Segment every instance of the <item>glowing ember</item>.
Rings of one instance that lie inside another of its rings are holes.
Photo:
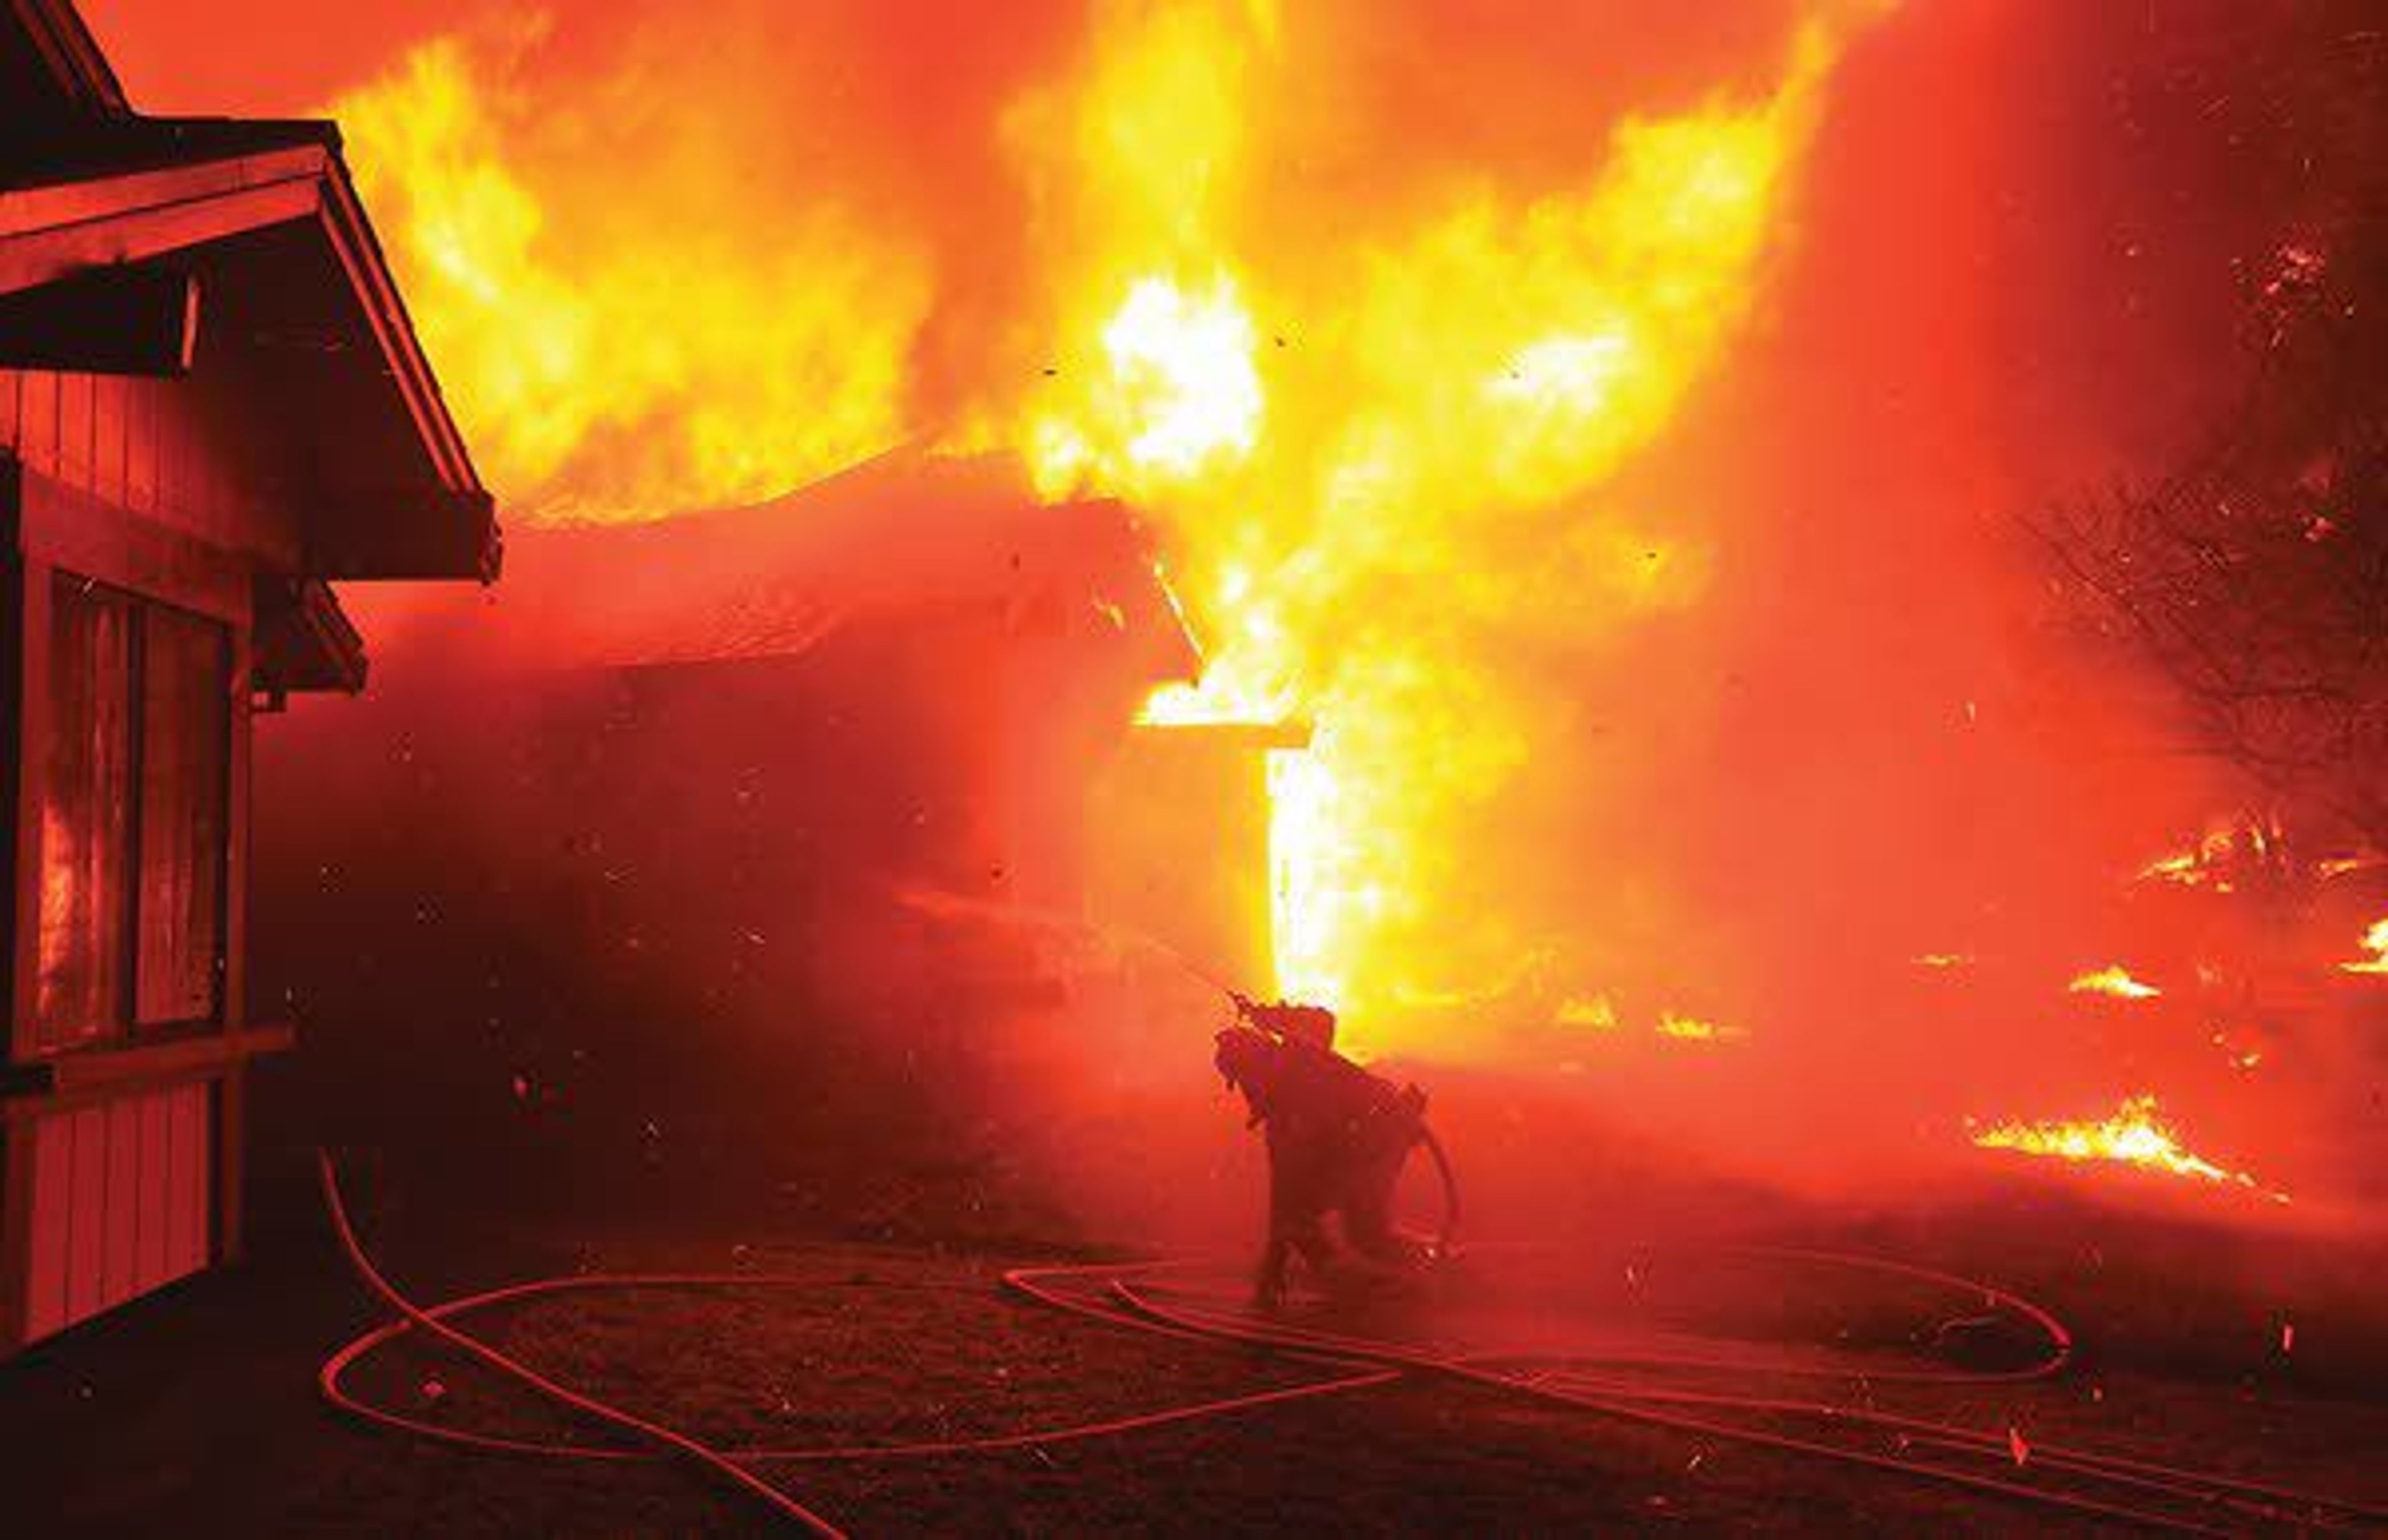
[[[1746,1029],[1734,1026],[1717,1024],[1701,1018],[1684,1016],[1672,1012],[1664,1012],[1656,1026],[1659,1036],[1679,1041],[1738,1041],[1747,1036]]]
[[[2163,991],[2158,988],[2140,980],[2120,966],[2110,966],[2076,977],[2067,987],[2071,993],[2094,994],[2118,999],[2137,1001],[2158,997]]]
[[[2244,1187],[2280,1204],[2289,1201],[2285,1195],[2264,1189],[2250,1176],[2225,1168],[2185,1149],[2175,1129],[2161,1117],[2153,1094],[2128,1098],[2115,1115],[2101,1121],[2006,1122],[1973,1135],[1975,1146],[2079,1162],[2114,1161],[2184,1177]]]
[[[1614,1005],[1605,995],[1571,998],[1563,1002],[1554,1016],[1557,1025],[1607,1031],[1616,1029],[1620,1023]]]
[[[1969,954],[1947,953],[1931,953],[1918,955],[1912,960],[1915,966],[1938,971],[1953,971],[1965,969],[1974,966],[1975,960]]]
[[[2253,1071],[2266,1060],[2264,1051],[2257,1047],[2243,1047],[2233,1041],[2227,1034],[2218,1031],[2211,1035],[2211,1043],[2221,1052],[2231,1067],[2242,1072]]]
[[[2207,828],[2193,847],[2168,854],[2147,865],[2139,874],[2140,880],[2167,882],[2189,887],[2211,886],[2223,892],[2231,891],[2231,885],[2223,875],[2242,839],[2242,830],[2239,824],[2220,823]],[[2258,827],[2243,831],[2259,852],[2266,837]]]
[[[2365,959],[2342,963],[2338,966],[2345,972],[2367,975],[2388,976],[2388,918],[2384,918],[2370,926],[2361,945],[2372,954]]]

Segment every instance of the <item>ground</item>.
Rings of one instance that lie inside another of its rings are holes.
[[[1320,1370],[1231,1348],[1137,1333],[1068,1317],[1001,1291],[1004,1267],[1073,1258],[1048,1246],[727,1235],[709,1223],[539,1234],[365,1205],[366,1227],[396,1278],[426,1301],[526,1277],[602,1271],[772,1272],[803,1280],[792,1286],[560,1295],[482,1313],[474,1326],[565,1382],[719,1440],[800,1445],[963,1437],[1106,1419],[1307,1380]],[[858,1533],[1569,1532],[1677,1527],[1839,1534],[1864,1531],[2048,1532],[2052,1515],[1950,1489],[1440,1382],[1406,1382],[1106,1439],[928,1459],[775,1465],[771,1474],[825,1515]],[[296,1226],[245,1268],[208,1277],[36,1351],[0,1372],[0,1476],[26,1534],[614,1534],[762,1533],[756,1511],[680,1468],[531,1460],[456,1451],[355,1424],[320,1401],[312,1379],[322,1357],[377,1319],[321,1226]],[[2206,1326],[2153,1298],[2147,1272],[2102,1259],[2102,1289],[2069,1273],[2036,1286],[2057,1310],[2086,1323],[2082,1368],[2054,1383],[1941,1393],[1927,1409],[1992,1430],[2014,1425],[2037,1444],[2075,1443],[2388,1502],[2388,1401],[2361,1372],[2293,1378],[2234,1368],[2227,1352],[2178,1350]],[[393,1409],[487,1433],[545,1437],[563,1429],[544,1409],[447,1354],[401,1342],[362,1366],[354,1388]],[[1789,1335],[1834,1318],[1833,1294],[1803,1283],[1771,1295],[1765,1315]],[[1716,1290],[1713,1275],[1681,1269],[1647,1287]],[[1843,1332],[1871,1331],[1880,1300],[1839,1311]],[[2140,1253],[2159,1273],[2174,1266],[2154,1243]],[[2326,1307],[2307,1326],[2327,1351]]]

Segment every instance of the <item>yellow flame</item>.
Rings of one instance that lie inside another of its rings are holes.
[[[2355,974],[2388,976],[2388,918],[2383,918],[2369,927],[2361,945],[2372,955],[2364,959],[2341,963],[2339,966],[2344,971]]]
[[[2252,1177],[2219,1166],[2185,1149],[2176,1130],[2160,1114],[2157,1099],[2150,1093],[2127,1098],[2114,1117],[2095,1121],[2005,1122],[1973,1135],[1975,1146],[2079,1162],[2114,1161],[2179,1176],[2246,1187],[2281,1204],[2289,1201],[2286,1195],[2262,1188]]]
[[[1262,90],[1299,93],[1301,81],[1277,78],[1299,19],[1184,5],[1111,10],[1083,78],[1020,104],[1012,138],[1057,256],[1049,304],[1060,346],[1051,379],[1018,408],[995,401],[965,436],[1027,445],[1040,486],[1130,495],[1158,517],[1210,664],[1200,686],[1169,688],[1147,707],[1151,721],[1307,719],[1317,726],[1312,750],[1274,768],[1279,985],[1342,1006],[1361,1041],[1374,1035],[1367,1010],[1500,970],[1536,944],[1473,893],[1455,824],[1499,793],[1528,758],[1546,704],[1500,663],[1492,635],[1613,630],[1697,600],[1708,562],[1696,536],[1596,502],[1599,489],[1667,424],[1722,356],[1757,302],[1837,37],[1822,24],[1801,30],[1772,88],[1664,118],[1628,118],[1591,146],[1575,187],[1518,194],[1480,180],[1327,244],[1249,239],[1247,192],[1272,170],[1250,101]]]
[[[1616,1030],[1620,1024],[1618,1014],[1612,1002],[1605,995],[1570,998],[1563,1001],[1555,1015],[1555,1024],[1603,1031]]]
[[[1151,515],[1210,662],[1201,683],[1156,697],[1151,720],[1307,720],[1314,746],[1272,764],[1279,987],[1340,1005],[1365,1047],[1369,1007],[1441,994],[1550,944],[1483,891],[1464,831],[1532,758],[1544,725],[1575,704],[1511,665],[1521,640],[1625,647],[1640,623],[1699,601],[1711,562],[1703,530],[1673,509],[1630,506],[1619,473],[1666,431],[1745,333],[1788,235],[1797,176],[1840,46],[1881,6],[1817,0],[1771,70],[1664,114],[1628,115],[1585,138],[1572,173],[1435,163],[1386,197],[1323,195],[1386,170],[1343,144],[1318,71],[1353,57],[1335,7],[1099,0],[1068,62],[1010,100],[991,126],[1025,220],[1001,324],[952,349],[946,446],[1017,450],[1043,493],[1124,495]],[[910,435],[924,325],[961,315],[933,242],[823,169],[818,188],[756,196],[756,134],[720,100],[691,113],[685,61],[604,64],[563,104],[521,88],[547,41],[538,27],[438,41],[335,107],[428,345],[490,479],[520,518],[632,518],[769,494]],[[773,59],[775,101],[843,91],[822,60]]]
[[[685,80],[624,76],[578,86],[602,110],[555,111],[510,87],[546,39],[534,22],[497,34],[440,37],[415,49],[384,77],[334,102],[355,175],[399,267],[411,309],[486,476],[515,517],[532,522],[646,518],[761,498],[809,481],[899,441],[911,339],[929,306],[929,273],[921,253],[834,200],[757,199],[741,181],[752,150],[704,138],[705,114],[686,111]],[[648,169],[631,196],[621,183],[626,162]],[[620,144],[595,125],[619,120]]]
[[[2229,882],[2218,877],[2243,840],[2260,852],[2267,838],[2262,827],[2240,821],[2217,821],[2208,825],[2192,846],[2151,861],[2138,873],[2140,880],[2168,882],[2190,887],[2218,885],[2223,891],[2229,891]]]
[[[2140,1001],[2159,997],[2163,991],[2157,987],[2140,980],[2119,964],[2077,976],[2067,986],[2070,992],[2098,995],[2123,1000]]]
[[[1128,489],[1143,484],[1148,473],[1184,479],[1198,473],[1215,458],[1237,456],[1251,448],[1262,413],[1262,390],[1253,360],[1253,332],[1230,280],[1222,277],[1199,297],[1161,278],[1138,280],[1101,334],[1106,365],[1080,418],[1047,417],[1032,425],[1033,462],[1040,488],[1054,494],[1090,481]]]
[[[1719,1024],[1670,1011],[1661,1014],[1657,1028],[1658,1035],[1673,1040],[1703,1041],[1738,1041],[1747,1036],[1746,1029],[1734,1026]]]

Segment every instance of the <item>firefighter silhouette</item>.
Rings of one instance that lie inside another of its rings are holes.
[[[1268,1232],[1254,1286],[1255,1303],[1273,1308],[1284,1298],[1289,1263],[1297,1257],[1319,1282],[1336,1293],[1386,1281],[1427,1259],[1430,1249],[1395,1226],[1392,1211],[1395,1188],[1410,1149],[1424,1138],[1425,1095],[1415,1086],[1398,1087],[1334,1052],[1336,1016],[1325,1007],[1289,1003],[1260,1004],[1237,994],[1238,1023],[1217,1034],[1215,1064],[1229,1089],[1242,1093],[1249,1110],[1248,1126],[1264,1130],[1270,1169]]]

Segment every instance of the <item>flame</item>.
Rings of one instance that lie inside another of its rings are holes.
[[[2262,825],[2242,820],[2217,820],[2208,825],[2193,845],[2147,863],[2138,874],[2140,880],[2165,882],[2193,888],[2212,885],[2226,894],[2233,886],[2224,875],[2242,843],[2260,856],[2267,847],[2268,837]]]
[[[932,297],[925,259],[913,244],[866,224],[859,211],[827,196],[808,204],[756,198],[739,178],[755,152],[712,140],[705,114],[664,108],[685,100],[685,82],[631,69],[581,86],[602,107],[558,112],[515,86],[549,38],[537,19],[501,32],[441,37],[417,47],[384,77],[335,101],[355,175],[400,267],[411,309],[485,473],[514,516],[535,522],[639,519],[759,499],[839,469],[908,435],[902,411],[909,349]],[[667,163],[626,193],[624,167]]]
[[[1571,189],[1526,195],[1481,180],[1325,246],[1246,240],[1246,192],[1268,170],[1243,104],[1280,82],[1286,24],[1271,8],[1111,10],[1085,79],[1025,101],[1013,116],[1025,181],[1051,195],[1044,242],[1058,254],[1049,304],[1061,362],[1024,404],[991,403],[963,436],[1026,446],[1041,487],[1127,495],[1158,517],[1174,549],[1172,571],[1210,655],[1200,685],[1166,688],[1146,709],[1155,722],[1310,719],[1312,748],[1273,767],[1279,986],[1340,1005],[1368,1039],[1367,1007],[1446,991],[1452,979],[1500,972],[1542,939],[1515,933],[1470,892],[1457,829],[1524,765],[1546,705],[1500,666],[1500,637],[1613,629],[1697,600],[1707,557],[1696,536],[1586,500],[1658,434],[1724,354],[1759,297],[1838,35],[1819,23],[1801,30],[1772,88],[1674,116],[1621,120]]]
[[[1031,426],[1037,484],[1051,493],[1088,481],[1134,487],[1149,473],[1177,478],[1196,475],[1215,459],[1237,457],[1252,448],[1262,411],[1262,388],[1253,360],[1253,331],[1230,279],[1217,278],[1204,295],[1189,295],[1166,279],[1139,280],[1101,333],[1106,366],[1083,422],[1054,416]]]
[[[1555,1025],[1613,1032],[1620,1026],[1620,1018],[1613,1004],[1605,994],[1569,998],[1561,1003],[1554,1016]]]
[[[2005,1122],[1973,1135],[1975,1146],[2078,1162],[2113,1161],[2184,1177],[2245,1187],[2284,1205],[2288,1196],[2261,1187],[2251,1176],[2223,1168],[2185,1149],[2176,1130],[2160,1115],[2157,1099],[2150,1093],[2127,1098],[2115,1115],[2099,1121]]]
[[[2168,882],[2186,887],[2205,886],[2209,880],[2205,856],[2202,851],[2178,852],[2150,863],[2139,872],[2140,880]]]
[[[2100,995],[2122,1000],[2140,1001],[2159,997],[2163,992],[2161,989],[2139,980],[2123,966],[2116,965],[2077,976],[2067,986],[2069,992]]]
[[[768,134],[745,94],[797,115],[850,98],[849,65],[832,51],[707,60],[705,110],[690,112],[686,49],[594,43],[568,97],[538,91],[561,46],[542,23],[442,37],[334,105],[431,353],[486,471],[517,519],[629,519],[748,499],[807,480],[899,439],[1011,451],[1047,496],[1112,494],[1150,516],[1188,615],[1206,644],[1201,683],[1158,696],[1146,711],[1157,722],[1306,720],[1315,728],[1308,754],[1272,763],[1277,985],[1340,1006],[1365,1046],[1370,1010],[1499,974],[1553,940],[1488,902],[1467,852],[1467,824],[1497,802],[1536,751],[1538,733],[1578,705],[1513,666],[1521,645],[1620,650],[1655,619],[1699,603],[1712,560],[1706,532],[1676,509],[1636,506],[1617,487],[1620,473],[1731,357],[1786,248],[1811,133],[1843,46],[1885,7],[1874,0],[1811,0],[1773,57],[1666,113],[1624,113],[1586,136],[1564,168],[1483,164],[1358,147],[1343,95],[1365,84],[1352,27],[1371,8],[1282,7],[1272,1],[1098,3],[1069,47],[954,111],[955,143],[999,164],[994,195],[944,163],[900,169],[905,151],[834,118],[797,125],[840,152],[764,184],[749,172]],[[840,170],[850,159],[941,188],[932,200]]]
[[[2354,974],[2388,976],[2388,918],[2383,918],[2370,926],[2361,945],[2372,955],[2361,960],[2342,962],[2339,966],[2342,970]]]
[[[1747,1030],[1737,1027],[1719,1024],[1670,1011],[1662,1013],[1656,1027],[1658,1036],[1679,1041],[1738,1041],[1747,1037]]]

